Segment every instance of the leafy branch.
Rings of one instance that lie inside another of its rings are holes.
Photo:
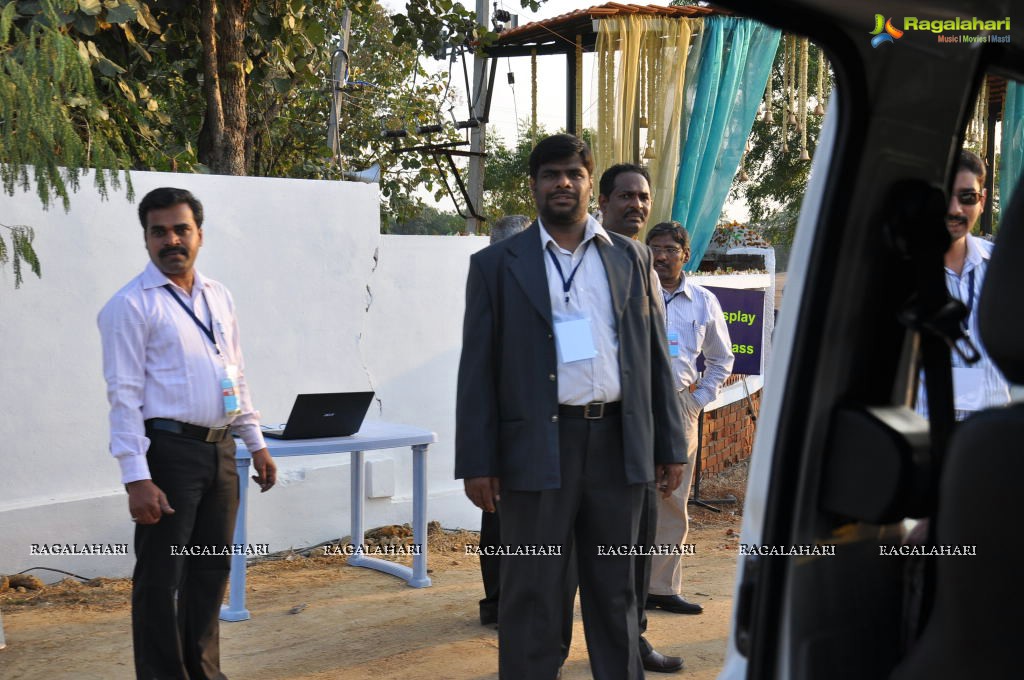
[[[0,228],[6,229],[10,234],[10,247],[1,235],[0,237],[0,268],[11,261],[15,280],[15,287],[19,288],[23,281],[23,264],[27,264],[31,270],[37,277],[41,277],[41,267],[38,257],[33,248],[34,232],[29,225],[8,225],[0,223]]]

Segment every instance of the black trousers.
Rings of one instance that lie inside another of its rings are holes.
[[[497,619],[500,591],[500,556],[481,554],[479,560],[485,597],[479,601],[479,609],[481,620]],[[500,543],[500,521],[497,513],[482,511],[480,537],[480,545],[481,549],[497,547]]]
[[[222,550],[231,545],[238,505],[239,480],[235,466],[235,445],[230,437],[218,443],[208,443],[167,432],[147,430],[151,442],[147,458],[153,482],[165,493],[175,513],[164,515],[155,525],[137,525],[135,535],[136,563],[133,576],[132,601],[132,625],[136,676],[141,680],[219,680],[226,677],[220,672],[219,649],[219,613],[230,571],[230,555],[183,555],[185,547]]]
[[[649,588],[649,582],[651,570],[651,557],[647,555],[642,555],[635,558],[636,562],[635,585],[637,596],[639,635],[639,650],[642,659],[653,651],[652,645],[643,637],[647,629],[648,621],[645,606]],[[644,546],[649,550],[656,540],[658,500],[658,492],[654,482],[644,485],[643,502],[641,513],[638,544]]]
[[[485,595],[479,602],[480,621],[491,620],[497,621],[500,599],[500,580],[502,555],[489,555],[480,553],[480,566]],[[567,583],[563,593],[562,654],[563,663],[570,651],[573,629],[573,617],[575,597],[578,586],[578,579],[574,559],[570,559],[570,566]],[[480,541],[481,548],[495,548],[501,544],[500,528],[501,524],[498,512],[491,513],[484,511],[481,518]],[[642,621],[646,627],[646,618]]]
[[[597,420],[563,418],[559,421],[561,488],[541,491],[501,490],[501,543],[510,546],[563,546],[561,555],[510,556],[502,558],[499,615],[499,670],[502,680],[547,680],[554,678],[563,659],[561,652],[563,609],[573,555],[577,565],[584,629],[594,680],[635,680],[644,677],[638,649],[638,626],[634,557],[607,553],[609,548],[636,544],[643,496],[644,484],[629,485],[624,482],[621,420],[617,416]]]

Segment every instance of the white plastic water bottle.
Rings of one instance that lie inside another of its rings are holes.
[[[236,366],[229,364],[226,368],[226,377],[221,381],[222,393],[225,415],[232,416],[240,415],[241,413],[238,395],[238,388],[237,381],[238,371]]]

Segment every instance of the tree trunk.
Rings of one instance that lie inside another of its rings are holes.
[[[246,76],[245,69],[246,55],[244,45],[247,21],[252,7],[252,0],[222,0],[220,15],[217,22],[218,44],[217,56],[220,75],[220,91],[223,108],[224,136],[221,154],[221,167],[214,171],[222,174],[247,175],[246,160],[246,143],[248,135]]]
[[[206,113],[199,141],[199,159],[216,174],[246,175],[245,148],[248,133],[244,39],[247,19],[252,5],[251,0],[221,0],[202,0],[200,30],[204,79],[203,89],[206,100]]]
[[[206,108],[203,125],[199,137],[198,157],[200,162],[211,168],[214,172],[219,172],[221,152],[224,136],[224,117],[220,89],[220,81],[217,61],[218,49],[216,27],[216,0],[202,0],[201,5],[200,32],[202,51],[203,85],[203,93],[206,103]]]

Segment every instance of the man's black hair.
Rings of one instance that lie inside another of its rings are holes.
[[[183,203],[187,204],[191,209],[196,226],[201,228],[203,220],[203,208],[201,203],[189,190],[171,187],[161,187],[148,192],[138,205],[138,215],[143,229],[147,228],[147,217],[150,210],[166,208]]]
[[[614,190],[615,181],[618,175],[625,173],[635,173],[641,175],[647,182],[650,186],[651,179],[649,173],[646,168],[635,164],[627,163],[620,163],[610,167],[602,174],[599,184],[599,195],[609,198]]]
[[[572,158],[578,155],[591,177],[594,171],[594,160],[590,149],[583,140],[575,136],[563,133],[550,136],[540,141],[531,152],[529,159],[529,176],[535,180],[541,164]]]
[[[980,156],[969,150],[961,150],[957,165],[957,172],[965,170],[977,176],[980,187],[984,187],[987,174],[985,163]]]
[[[690,238],[686,229],[678,221],[660,222],[654,226],[648,231],[644,243],[649,244],[653,237],[665,235],[670,235],[680,246],[684,250],[690,248]]]

